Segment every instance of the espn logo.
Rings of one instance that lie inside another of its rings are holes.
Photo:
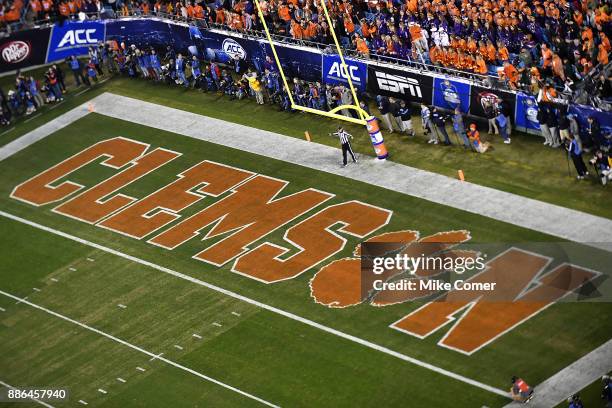
[[[376,71],[376,75],[378,86],[381,90],[397,93],[400,93],[404,95],[408,92],[412,97],[422,98],[421,87],[420,89],[419,82],[415,79],[407,78]]]

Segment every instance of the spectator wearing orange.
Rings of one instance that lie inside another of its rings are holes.
[[[519,74],[518,70],[511,64],[507,60],[503,66],[503,74],[506,81],[508,85],[511,89],[516,90],[518,86]]]

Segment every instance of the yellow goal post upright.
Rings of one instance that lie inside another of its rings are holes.
[[[379,159],[384,159],[388,156],[381,133],[379,128],[377,119],[369,114],[359,106],[359,100],[341,48],[334,30],[333,25],[324,0],[315,0],[315,3],[320,2],[326,18],[340,61],[340,69],[347,81],[353,98],[353,104],[341,105],[336,107],[330,111],[325,111],[296,104],[272,39],[259,2],[261,0],[255,0],[255,4],[269,44],[283,82],[284,87],[290,100],[292,109],[298,110],[323,116],[363,125],[365,125],[371,138],[374,149]],[[353,109],[358,113],[359,118],[350,117],[337,113],[345,109]]]

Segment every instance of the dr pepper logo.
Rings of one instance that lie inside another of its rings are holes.
[[[22,61],[26,59],[30,54],[30,46],[27,42],[21,41],[11,41],[3,46],[1,52],[2,58],[5,62],[14,64]]]

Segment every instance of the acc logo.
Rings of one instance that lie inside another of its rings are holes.
[[[18,63],[26,59],[30,54],[31,47],[27,42],[21,41],[12,41],[7,44],[3,46],[1,53],[3,60],[8,63]]]
[[[422,94],[419,82],[415,79],[392,75],[377,71],[375,74],[376,76],[378,85],[381,90],[397,93],[404,95],[408,92],[411,96],[415,97],[422,98]]]
[[[350,74],[350,79],[354,82],[361,83],[361,80],[358,74],[359,70],[358,66],[347,65],[343,68],[339,62],[334,62],[330,68],[327,76],[332,79],[343,80],[347,80]],[[347,71],[346,67],[348,69],[348,73]]]
[[[538,114],[538,108],[536,104],[533,100],[529,99],[526,99],[524,103],[525,103],[525,113],[527,120],[534,123],[539,124],[539,122],[537,118]]]
[[[57,47],[59,49],[63,47],[68,48],[66,47],[80,46],[88,44],[97,44],[98,40],[94,36],[97,30],[95,29],[78,29],[76,30],[71,30],[67,31]]]
[[[443,98],[450,106],[455,107],[459,106],[461,102],[459,95],[455,86],[449,81],[445,80],[441,85],[443,93]]]
[[[246,59],[246,52],[242,46],[239,43],[232,39],[225,39],[222,44],[222,50],[229,56],[234,59]]]

